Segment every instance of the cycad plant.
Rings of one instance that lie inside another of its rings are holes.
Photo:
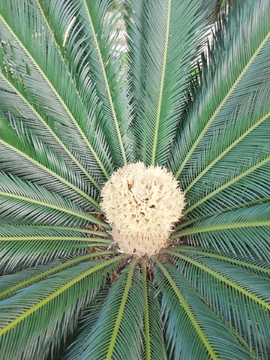
[[[270,0],[236,0],[213,26],[212,42],[208,42],[210,15],[217,1],[181,0],[128,0],[118,12],[113,2],[104,0],[0,0],[0,272],[0,359],[62,359],[119,360],[142,359],[149,360],[270,359],[270,247]],[[119,41],[118,20],[125,21],[127,51],[122,51]]]

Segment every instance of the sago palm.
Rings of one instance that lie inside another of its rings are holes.
[[[104,0],[0,0],[0,272],[0,359],[59,359],[122,360],[269,359],[270,355],[270,180],[270,0],[235,1],[212,27],[212,40],[208,42],[211,13],[217,2],[193,0],[128,0],[118,12],[113,2]],[[127,51],[123,52],[119,42],[118,20],[125,21]]]

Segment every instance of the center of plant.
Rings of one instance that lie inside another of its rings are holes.
[[[112,234],[114,239],[118,244],[121,250],[128,254],[134,254],[140,256],[146,255],[150,256],[156,253],[166,245],[173,224],[181,217],[184,206],[184,195],[172,173],[168,172],[166,168],[151,166],[147,167],[141,162],[126,165],[115,172],[104,186],[101,192],[102,200],[101,205],[102,209],[106,214],[108,220],[112,225]]]

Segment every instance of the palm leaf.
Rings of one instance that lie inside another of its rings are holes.
[[[67,144],[70,149],[80,155],[83,162],[87,165],[87,169],[92,168],[89,172],[101,182],[108,176],[107,172],[101,159],[107,164],[107,154],[104,148],[98,150],[98,146],[104,142],[96,124],[96,100],[92,90],[92,101],[93,106],[92,110],[88,112],[84,107],[82,102],[77,98],[75,84],[72,80],[67,68],[63,63],[58,50],[53,40],[43,27],[38,18],[35,18],[35,14],[34,9],[29,2],[24,0],[20,5],[17,2],[12,9],[10,3],[6,1],[1,4],[1,16],[0,23],[2,40],[12,46],[3,45],[6,56],[13,65],[13,70],[20,68],[20,77],[23,77],[24,85],[31,94],[35,88],[35,98],[42,108],[46,108],[46,114],[52,118],[55,122],[55,131],[62,141]],[[46,56],[41,56],[42,51],[44,44],[44,40],[47,44],[48,48]],[[23,32],[21,27],[17,27],[18,23],[29,24],[29,28],[25,26]],[[99,135],[99,140],[97,143],[93,133],[96,128]],[[42,36],[33,38],[32,33],[42,34]],[[86,135],[90,130],[92,144]],[[51,106],[48,106],[47,98],[51,98]]]
[[[0,68],[1,66],[0,77],[1,92],[0,103],[2,112],[8,115],[11,113],[35,132],[41,140],[53,150],[57,155],[62,157],[74,170],[81,172],[84,178],[89,180],[94,184],[96,188],[100,189],[99,185],[96,182],[86,170],[84,166],[79,162],[63,143],[54,131],[54,126],[50,120],[49,124],[45,121],[47,118],[43,111],[38,107],[36,105],[33,97],[26,93],[25,89],[20,77],[17,78],[8,66],[8,61],[3,53],[2,44],[0,46]]]
[[[139,0],[137,1],[125,1],[124,6],[125,10],[124,14],[125,26],[127,34],[128,59],[128,75],[132,92],[133,115],[136,133],[142,134],[143,126],[140,122],[140,120],[143,116],[142,110],[143,108],[142,104],[144,102],[142,89],[145,87],[144,66],[144,59],[146,50],[144,33],[145,33],[147,26],[146,20],[148,11],[147,2],[146,0]],[[136,156],[139,158],[140,139],[134,135],[133,141],[136,146]]]
[[[43,274],[48,272],[53,271],[52,269],[62,264],[64,260],[60,259],[57,259],[44,264],[31,268],[28,268],[17,273],[8,275],[2,275],[0,285],[0,298],[1,300],[6,297],[8,297],[12,295],[18,290],[29,284],[30,285],[35,278],[42,277]]]
[[[205,296],[209,305],[216,313],[220,315],[224,323],[235,330],[238,338],[242,338],[244,342],[248,344],[250,352],[254,351],[258,357],[267,358],[269,355],[269,338],[270,332],[269,311],[270,307],[269,298],[269,278],[262,277],[245,269],[229,264],[226,260],[222,261],[212,258],[207,258],[207,252],[205,255],[189,254],[185,255],[171,251],[167,251],[174,256],[179,269],[183,271],[185,275],[195,288]],[[262,273],[264,268],[262,267]]]
[[[258,142],[258,134],[268,126],[269,109],[268,104],[269,93],[268,89],[269,79],[267,75],[269,68],[267,61],[263,61],[268,55],[270,41],[269,22],[269,1],[251,2],[240,11],[238,22],[233,21],[227,31],[224,50],[226,54],[219,63],[214,76],[200,93],[200,105],[198,97],[191,109],[183,132],[176,141],[172,159],[169,166],[181,181],[182,187],[187,190],[187,196],[190,206],[185,212],[191,217],[200,216],[205,212],[214,213],[225,207],[240,206],[251,201],[259,201],[259,198],[268,197],[268,191],[264,184],[264,175],[268,170],[268,147],[265,140],[265,133],[261,140],[263,145],[257,147],[255,153],[247,152],[245,157],[246,147],[248,142],[254,143],[255,136]],[[254,181],[255,176],[262,181],[258,193],[252,194],[253,188],[249,186],[250,181]],[[224,136],[224,142],[217,140]],[[253,14],[251,21],[250,14],[251,10]],[[234,194],[235,202],[230,194]],[[242,156],[244,161],[239,164]],[[203,203],[204,210],[199,206]],[[233,158],[238,160],[236,165]],[[238,188],[238,197],[235,193]],[[242,202],[239,198],[243,195]]]
[[[258,99],[252,102],[256,108],[251,116],[248,115],[249,107],[243,107],[237,117],[228,122],[222,131],[224,143],[221,145],[225,148],[222,152],[217,143],[217,133],[211,145],[215,149],[211,155],[210,162],[208,166],[187,186],[186,191],[190,192],[195,185],[198,190],[202,181],[201,179],[206,180],[205,175],[215,171],[220,171],[220,178],[222,175],[221,165],[224,165],[234,158],[235,163],[240,167],[240,155],[243,160],[242,165],[249,162],[253,157],[255,155],[259,156],[258,147],[258,141],[255,146],[255,138],[260,138],[260,142],[267,152],[267,139],[265,135],[265,130],[269,125],[269,111],[268,106],[269,92],[264,91],[264,92],[258,94]],[[237,173],[237,168],[230,171]],[[244,118],[250,120],[244,122]],[[269,89],[267,85],[265,89]],[[249,144],[250,148],[246,145]]]
[[[180,357],[194,359],[232,359],[249,359],[253,358],[243,347],[238,344],[231,331],[224,326],[219,318],[211,312],[201,298],[188,283],[172,265],[162,265],[156,258],[155,261],[158,266],[155,272],[156,277],[155,281],[158,288],[162,293],[162,302],[161,309],[166,327],[166,332],[167,348],[170,359],[179,359]],[[224,340],[228,346],[224,347]],[[164,282],[167,286],[161,286]]]
[[[83,228],[75,227],[71,227],[51,226],[39,226],[31,225],[31,229],[35,230],[40,229],[45,229],[58,231],[59,230],[68,231],[69,234],[73,234],[74,235],[80,233],[88,234],[106,238],[111,238],[110,234],[103,231],[91,230]],[[29,230],[30,227],[27,227],[28,228],[24,230]],[[13,227],[14,227],[18,225],[13,225]]]
[[[0,240],[13,241],[18,239],[25,240],[33,239],[56,240],[61,240],[66,239],[91,242],[92,241],[100,241],[108,244],[112,240],[108,239],[104,239],[89,237],[88,236],[89,233],[95,234],[95,236],[104,236],[108,237],[109,235],[105,233],[99,232],[89,231],[82,229],[72,228],[66,227],[61,227],[53,226],[55,227],[43,226],[18,226],[2,225],[0,231]]]
[[[98,318],[84,345],[84,351],[78,359],[92,358],[107,359],[117,358],[122,359],[131,358],[140,360],[142,344],[142,336],[141,331],[143,319],[143,299],[142,282],[140,274],[134,270],[136,259],[134,259],[129,269],[121,274],[110,291]]]
[[[230,253],[226,253],[222,251],[215,250],[212,248],[204,249],[199,247],[191,246],[193,247],[187,246],[176,247],[175,250],[185,253],[192,253],[206,256],[212,258],[222,260],[244,268],[249,270],[262,276],[268,276],[270,273],[269,269],[270,265],[268,262],[261,260],[254,255],[249,257],[242,257],[237,252],[236,254]]]
[[[199,244],[204,247],[212,246],[219,250],[228,251],[233,253],[236,251],[243,256],[247,256],[253,253],[258,257],[267,260],[269,259],[269,240],[270,222],[269,203],[265,203],[244,208],[212,216],[197,222],[191,227],[177,232],[171,236],[172,239],[181,236],[187,236],[189,243],[194,245]]]
[[[111,241],[107,239],[93,238],[94,237],[89,238],[86,233],[78,232],[68,228],[57,228],[39,227],[2,225],[0,231],[0,273],[9,273],[40,263],[40,262],[44,263],[52,259],[72,255],[85,254],[89,246],[93,247],[97,245],[107,247]]]
[[[23,125],[11,119],[8,123],[4,118],[0,117],[0,151],[4,153],[3,160],[1,161],[0,168],[16,175],[25,180],[29,180],[46,187],[51,190],[63,195],[71,199],[81,207],[89,210],[91,205],[96,209],[100,211],[100,205],[92,198],[97,196],[93,193],[93,189],[86,187],[84,181],[67,164],[45,145],[33,134],[23,127]],[[92,196],[88,195],[89,192]]]
[[[62,259],[58,259],[50,262],[46,262],[46,264],[39,265],[33,268],[28,268],[19,272],[18,274],[6,275],[2,276],[2,280],[0,286],[0,299],[10,296],[14,293],[21,289],[39,281],[53,274],[75,265],[84,261],[89,260],[95,256],[93,253],[66,261]],[[107,251],[103,252],[102,251],[102,255],[114,254],[114,251]]]
[[[58,5],[59,1],[55,3],[54,7],[47,8],[45,1],[41,1],[44,12],[50,24],[56,35],[55,37],[60,47],[63,45],[63,39],[67,39],[65,42],[65,46],[68,56],[73,62],[72,66],[74,70],[78,75],[77,80],[80,84],[80,88],[84,89],[84,84],[95,83],[96,92],[98,97],[102,103],[102,112],[104,115],[104,120],[100,116],[99,123],[104,132],[107,141],[110,146],[114,161],[119,167],[127,162],[132,160],[132,144],[127,137],[127,130],[130,124],[131,118],[128,96],[127,84],[119,78],[119,72],[121,68],[121,57],[115,56],[117,44],[117,34],[113,36],[112,29],[115,19],[110,2],[104,1],[97,2],[92,0],[76,0],[64,7]],[[66,20],[67,18],[72,20],[72,26],[70,27]],[[81,48],[79,53],[78,51],[77,43],[80,43]],[[111,20],[106,16],[109,12],[112,16]],[[69,34],[67,38],[65,38],[67,30]]]
[[[84,310],[84,314],[81,319],[79,324],[79,328],[78,330],[79,334],[76,338],[76,340],[72,343],[70,348],[65,358],[68,360],[78,359],[80,357],[84,350],[85,343],[95,324],[98,318],[103,307],[105,301],[108,295],[109,290],[107,287],[103,287],[96,296],[91,303],[91,305]]]
[[[115,1],[99,0],[1,0],[0,5],[0,338],[1,359],[91,359],[95,360],[160,359],[257,359],[270,359],[270,275],[269,252],[270,93],[269,88],[270,0],[229,2],[215,24],[209,27],[215,7],[220,7],[220,0],[153,0],[124,1],[121,13]],[[164,165],[179,180],[187,205],[182,218],[173,229],[167,246],[151,258],[117,254],[122,251],[114,241],[99,202],[101,188],[115,170],[139,159],[147,165]],[[127,39],[122,48],[118,26],[125,27]],[[212,30],[212,40],[206,38]]]
[[[159,302],[155,294],[155,290],[153,284],[147,280],[146,268],[143,264],[142,272],[143,280],[143,284],[145,304],[144,327],[145,336],[144,353],[143,359],[148,360],[152,359],[157,360],[161,358],[165,360],[167,359],[165,346],[162,331],[163,325],[160,318],[160,307]]]
[[[7,359],[13,359],[18,353],[22,353],[22,359],[26,359],[32,356],[42,359],[46,358],[50,345],[54,348],[59,346],[59,341],[67,331],[72,331],[74,327],[74,320],[77,320],[83,306],[91,301],[92,296],[98,291],[104,280],[104,276],[115,267],[115,263],[119,261],[122,257],[118,257],[106,262],[98,261],[93,261],[90,263],[82,263],[74,267],[63,271],[56,276],[52,276],[19,292],[14,296],[0,302],[0,334],[1,354]],[[20,334],[20,342],[17,347],[10,348],[10,341],[14,343]],[[74,308],[74,300],[73,295],[76,291],[76,305]],[[22,333],[21,328],[27,329],[27,331]]]
[[[250,205],[259,203],[269,200],[269,185],[267,182],[270,166],[269,164],[270,160],[270,155],[266,155],[262,152],[259,158],[255,155],[251,164],[248,169],[238,168],[239,175],[225,180],[223,185],[222,185],[206,195],[196,202],[191,205],[183,214],[187,216],[188,212],[190,217],[199,216],[203,216],[207,213],[209,215],[223,211],[224,211],[224,206],[226,210],[234,209],[243,205]],[[202,208],[201,204],[204,204],[203,209]]]
[[[197,54],[196,49],[200,46],[202,31],[203,17],[199,10],[200,2],[181,1],[168,0],[170,1],[146,2],[136,5],[131,5],[131,17],[135,11],[133,22],[139,23],[139,29],[136,29],[136,25],[129,27],[130,31],[131,47],[136,48],[137,56],[141,57],[136,60],[135,65],[131,64],[132,76],[139,85],[143,100],[141,105],[135,97],[136,109],[139,117],[134,125],[137,137],[141,139],[138,144],[143,161],[147,164],[165,164],[176,130],[182,108],[181,99],[188,86],[189,78],[193,68],[192,61]],[[211,9],[212,3],[208,2],[207,10]],[[139,36],[142,28],[144,34]],[[138,52],[137,47],[143,52]]]
[[[76,222],[75,217],[104,226],[105,228],[109,228],[109,225],[92,216],[85,213],[77,206],[68,200],[55,193],[50,192],[43,187],[37,185],[29,182],[24,182],[18,177],[0,172],[0,197],[1,205],[0,218],[5,217],[6,221],[21,221],[25,224],[30,217],[32,224],[42,222],[49,225],[53,220],[55,225],[60,224],[64,225],[65,221]]]

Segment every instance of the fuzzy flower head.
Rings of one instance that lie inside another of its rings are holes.
[[[127,165],[114,172],[109,180],[102,189],[101,193],[102,199],[101,206],[113,228],[113,237],[123,251],[130,254],[136,254],[140,256],[145,254],[150,255],[154,254],[164,247],[169,236],[172,225],[181,217],[184,206],[184,195],[172,173],[167,171],[167,169],[157,166],[149,166],[148,168],[141,162]]]

